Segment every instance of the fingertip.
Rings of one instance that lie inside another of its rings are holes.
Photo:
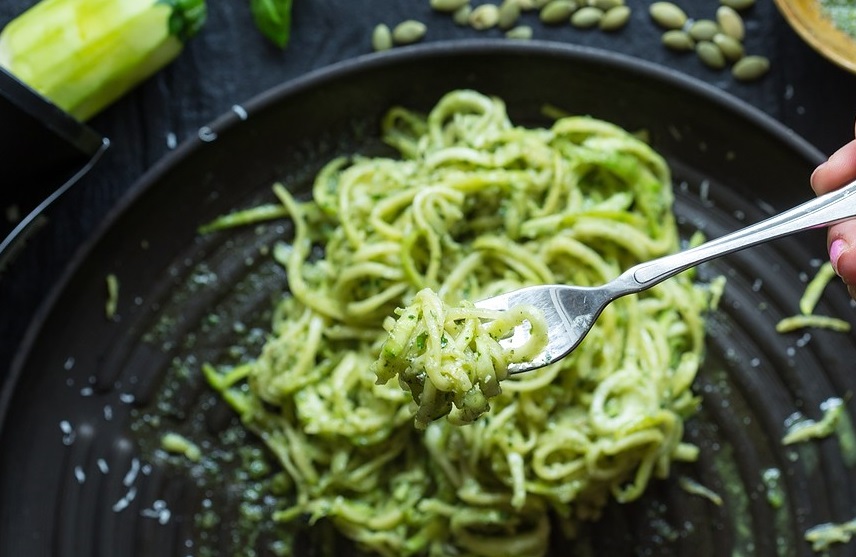
[[[831,242],[828,249],[829,259],[832,266],[836,273],[839,274],[838,267],[839,260],[841,256],[847,249],[847,244],[843,239],[837,238]]]
[[[836,239],[830,246],[830,260],[837,273],[847,285],[856,287],[856,250],[853,250],[843,239]]]
[[[827,164],[828,160],[823,162],[815,168],[810,177],[810,186],[817,196],[822,193],[822,189],[819,189],[818,185],[822,179],[821,177],[825,172],[825,168]]]
[[[840,187],[856,178],[856,139],[836,150],[825,162],[817,166],[812,173],[810,180],[811,187],[818,194],[822,194]]]

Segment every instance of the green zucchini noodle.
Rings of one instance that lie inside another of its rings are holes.
[[[835,317],[816,314],[815,309],[819,300],[832,279],[837,276],[831,262],[826,262],[818,268],[817,272],[807,285],[805,290],[799,301],[800,313],[782,318],[776,325],[776,331],[780,333],[787,333],[807,328],[827,329],[838,332],[849,332],[851,328],[850,322]]]
[[[507,360],[490,341],[502,332],[477,323],[488,316],[472,307],[472,301],[528,285],[547,283],[600,285],[636,263],[679,249],[669,168],[663,158],[644,142],[615,125],[588,116],[564,116],[545,129],[512,125],[502,100],[464,89],[446,94],[427,115],[393,107],[382,121],[383,138],[400,156],[370,158],[358,155],[331,160],[315,179],[312,200],[298,200],[280,183],[273,190],[295,225],[293,242],[277,244],[272,253],[286,267],[289,290],[277,307],[270,337],[258,357],[235,368],[204,367],[209,381],[239,413],[245,425],[268,445],[291,482],[275,521],[312,524],[324,518],[361,547],[379,555],[545,555],[553,527],[572,537],[582,521],[597,520],[608,501],[629,502],[639,497],[653,478],[667,478],[672,461],[698,454],[693,446],[682,442],[684,421],[699,404],[690,388],[704,354],[704,312],[710,308],[711,293],[686,272],[638,296],[623,297],[607,307],[580,347],[563,360],[532,372],[505,376]],[[495,326],[509,328],[525,319],[538,326],[538,311],[524,309]],[[432,392],[420,373],[387,381],[403,371],[402,364],[422,370],[441,391]],[[435,420],[437,407],[450,416]]]
[[[386,382],[396,375],[418,404],[414,424],[420,429],[425,429],[430,421],[445,415],[456,425],[471,423],[490,408],[488,399],[501,393],[500,382],[508,376],[508,363],[530,361],[547,343],[547,326],[542,312],[533,306],[517,306],[505,311],[480,310],[464,300],[459,307],[450,307],[432,290],[425,288],[416,294],[411,305],[395,311],[400,315],[399,320],[388,319],[384,324],[390,335],[383,345],[379,358],[372,367],[380,382]],[[497,340],[511,335],[515,327],[529,323],[529,337],[523,345],[506,351]]]

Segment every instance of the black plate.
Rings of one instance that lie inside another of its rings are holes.
[[[675,207],[687,236],[698,228],[713,237],[811,197],[807,178],[821,158],[817,151],[766,116],[717,91],[661,68],[605,52],[550,44],[479,41],[401,49],[341,64],[286,84],[226,114],[154,168],[116,209],[107,223],[78,256],[31,327],[0,399],[0,555],[203,555],[206,546],[223,555],[239,554],[246,532],[237,527],[242,477],[220,448],[224,442],[254,445],[200,381],[198,362],[226,359],[237,334],[233,323],[264,328],[272,296],[285,285],[283,274],[258,247],[287,230],[286,223],[199,238],[196,227],[227,211],[270,199],[270,185],[276,178],[303,192],[318,166],[338,153],[376,150],[378,116],[393,103],[426,109],[448,90],[467,87],[502,96],[518,123],[539,123],[543,103],[609,120],[632,130],[646,130],[654,147],[672,163],[678,200]],[[803,531],[819,522],[848,520],[856,514],[852,437],[843,434],[789,448],[780,444],[788,419],[797,412],[815,419],[829,397],[845,397],[851,414],[856,345],[851,335],[822,331],[781,335],[773,330],[778,319],[795,313],[805,284],[825,258],[823,235],[820,230],[742,252],[703,267],[703,275],[725,274],[729,280],[720,311],[711,319],[707,360],[695,386],[704,401],[701,414],[688,423],[686,438],[702,447],[698,463],[674,468],[672,480],[655,483],[643,499],[627,506],[610,505],[603,520],[582,531],[582,542],[594,555],[777,556],[813,555]],[[192,435],[223,467],[219,471],[179,465],[154,450],[160,430]],[[852,319],[852,306],[837,281],[828,287],[817,312]],[[723,496],[721,507],[681,489],[676,480],[683,475],[702,483]],[[105,318],[106,275],[116,274],[121,290],[116,318]],[[205,528],[193,516],[210,507],[218,518]],[[298,554],[317,554],[311,539],[298,547]],[[272,534],[265,530],[255,543],[264,546]]]

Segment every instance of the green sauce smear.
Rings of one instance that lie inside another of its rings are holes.
[[[835,26],[852,37],[856,38],[856,2],[853,0],[820,0],[822,10]]]

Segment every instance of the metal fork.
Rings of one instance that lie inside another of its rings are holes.
[[[544,285],[527,287],[476,302],[476,307],[495,310],[505,310],[518,305],[532,305],[543,311],[548,325],[548,342],[543,351],[530,361],[510,364],[509,373],[518,373],[532,370],[545,366],[566,356],[579,345],[605,307],[617,298],[645,290],[683,271],[707,261],[762,243],[802,231],[830,225],[856,216],[856,180],[839,189],[813,199],[772,217],[687,250],[642,263],[628,269],[609,283],[596,287],[581,287],[562,285]],[[520,347],[529,337],[529,323],[525,322],[514,330],[512,335],[501,340],[501,345],[506,348]]]

